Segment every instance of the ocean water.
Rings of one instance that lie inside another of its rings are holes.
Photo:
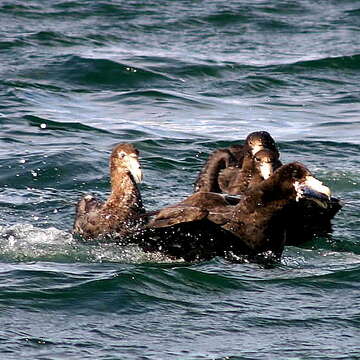
[[[0,280],[0,359],[105,359],[360,359],[360,294],[359,290],[360,260],[360,1],[348,0],[163,1],[67,0],[13,0],[0,3]],[[344,207],[334,220],[332,236],[320,237],[300,247],[286,247],[281,263],[269,269],[256,264],[234,264],[219,258],[200,263],[173,262],[160,254],[148,254],[133,246],[78,244],[70,234],[76,201],[87,192],[105,198],[108,192],[108,158],[114,143],[132,142],[140,149],[144,174],[141,190],[146,208],[152,210],[180,200],[190,193],[198,172],[210,152],[219,147],[240,143],[249,132],[268,130],[279,144],[282,162],[301,161],[343,201]]]

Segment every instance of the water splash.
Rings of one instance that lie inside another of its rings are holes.
[[[132,245],[123,246],[111,243],[97,244],[83,244],[78,242],[73,238],[71,233],[51,227],[43,229],[29,224],[18,224],[10,226],[0,226],[0,259],[7,261],[45,261],[68,262],[87,262],[85,263],[104,262],[135,263],[156,262],[164,263],[173,262],[173,260],[159,253],[147,253],[141,250],[138,246]]]

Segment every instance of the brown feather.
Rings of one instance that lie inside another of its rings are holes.
[[[141,171],[139,167],[135,169],[136,173],[133,175],[134,169],[130,168],[129,164],[133,164],[138,165],[138,151],[132,144],[118,144],[114,148],[110,157],[110,170],[111,192],[108,198],[105,202],[101,202],[89,195],[82,198],[77,205],[75,219],[73,229],[73,233],[86,240],[88,239],[111,238],[124,238],[131,234],[142,226],[147,219],[142,216],[145,212],[142,202],[141,195],[134,178],[139,175]]]

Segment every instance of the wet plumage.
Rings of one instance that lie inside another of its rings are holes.
[[[144,215],[145,211],[142,202],[140,192],[137,185],[142,179],[142,173],[139,161],[139,151],[131,144],[119,144],[113,148],[110,158],[110,169],[111,191],[109,196],[104,203],[90,195],[85,196],[77,203],[73,233],[84,239],[113,238],[121,239],[131,234],[144,224]]]
[[[296,215],[291,210],[291,205],[304,198],[315,199],[320,202],[327,201],[330,195],[330,190],[313,177],[308,169],[298,163],[290,163],[279,168],[267,179],[249,188],[237,205],[232,205],[220,194],[205,192],[197,192],[179,203],[162,209],[149,224],[148,228],[152,235],[143,240],[142,246],[146,250],[151,251],[160,250],[171,256],[181,257],[188,261],[209,259],[215,256],[221,256],[231,259],[244,256],[253,261],[258,261],[271,254],[272,258],[280,259],[286,239],[286,225],[289,219]]]
[[[268,149],[263,149],[253,155],[251,152],[247,152],[244,157],[241,168],[226,168],[219,173],[218,180],[222,192],[232,195],[240,195],[247,190],[249,186],[252,186],[268,178],[275,170],[281,166],[281,163],[278,158],[279,153]]]
[[[228,192],[228,188],[229,184],[233,183],[238,175],[243,165],[243,162],[246,157],[251,157],[261,150],[267,149],[273,152],[278,160],[279,154],[274,140],[268,132],[264,131],[258,131],[249,134],[247,137],[243,146],[239,145],[234,145],[227,148],[215,150],[208,158],[199,174],[194,186],[194,191]],[[278,163],[276,167],[280,167],[281,163]]]
[[[201,172],[196,183],[196,191],[210,191],[234,195],[241,195],[250,187],[259,183],[265,179],[274,171],[282,165],[279,159],[279,153],[274,140],[269,133],[262,131],[249,134],[245,141],[244,147],[237,146],[224,149],[219,149],[223,153],[227,152],[231,154],[231,161],[223,162],[218,161],[217,149],[210,155]],[[328,235],[332,230],[331,220],[342,207],[339,199],[333,197],[325,202],[323,208],[314,202],[304,199],[292,205],[292,213],[297,216],[289,220],[287,231],[287,245],[298,245],[307,241],[318,235]],[[230,151],[231,148],[237,149],[235,151]],[[212,173],[208,169],[213,169]]]

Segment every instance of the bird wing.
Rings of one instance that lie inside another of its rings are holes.
[[[156,217],[149,223],[149,227],[158,228],[167,227],[182,223],[185,223],[202,220],[207,216],[209,212],[205,209],[197,207],[189,206],[178,206],[176,207],[169,207],[164,209],[160,211]]]
[[[76,206],[76,214],[77,216],[81,216],[94,210],[100,207],[102,203],[92,195],[86,195],[81,198],[78,202]]]
[[[89,221],[93,214],[97,213],[97,210],[102,206],[102,202],[97,199],[91,195],[86,195],[81,198],[76,205],[74,226],[73,224],[74,233],[82,234],[87,223],[92,223],[92,221]]]

